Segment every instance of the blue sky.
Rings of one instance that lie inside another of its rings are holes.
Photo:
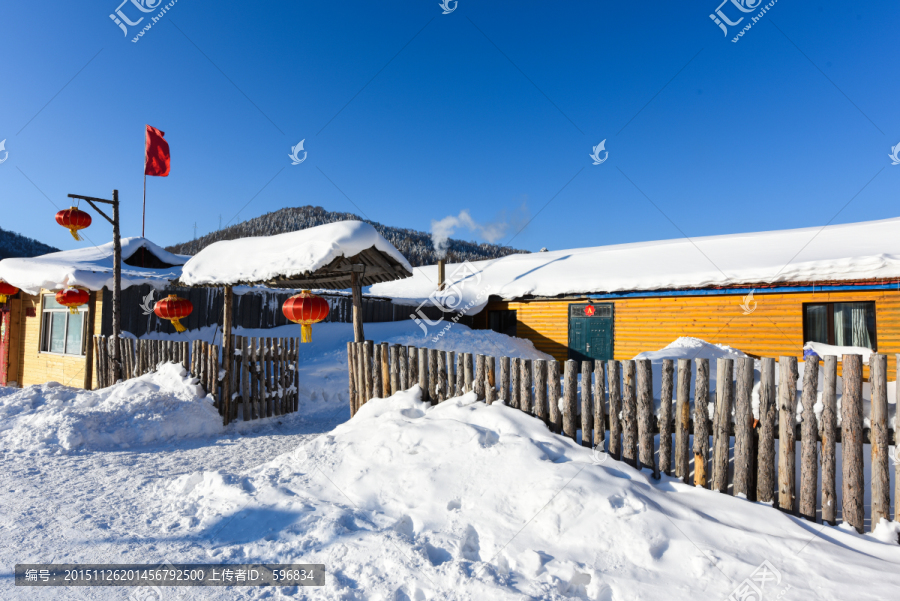
[[[435,0],[412,2],[177,2],[136,44],[130,40],[154,12],[125,36],[109,17],[121,0],[72,3],[3,3],[0,14],[5,60],[0,61],[0,134],[10,155],[0,166],[0,226],[66,249],[79,245],[52,218],[69,193],[107,197],[117,187],[123,204],[123,236],[140,234],[144,124],[164,130],[173,152],[169,178],[148,178],[147,236],[162,244],[177,243],[219,227],[284,207],[309,204],[361,214],[388,225],[428,230],[432,221],[467,208],[478,221],[489,222],[525,212],[531,223],[516,236],[521,220],[500,241],[531,250],[822,225],[898,216],[899,169],[887,156],[900,139],[895,43],[900,4],[883,0],[861,4],[780,0],[736,43],[730,41],[755,11],[725,37],[709,17],[719,2],[663,3],[603,2],[477,2],[462,0],[445,16]],[[602,165],[591,165],[590,150],[604,138],[609,156]],[[105,224],[97,219],[87,233],[97,244],[110,238]],[[289,152],[303,138],[308,159],[291,166]],[[130,1],[121,9],[132,21],[142,15]],[[721,10],[734,21],[741,14],[730,1]]]

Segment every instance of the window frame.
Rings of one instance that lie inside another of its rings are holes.
[[[46,307],[45,298],[54,294],[42,293],[40,304],[40,323],[39,354],[43,354],[64,357],[85,357],[87,353],[87,348],[88,334],[87,330],[89,322],[90,301],[78,307],[78,313],[82,314],[82,327],[81,348],[78,353],[58,352],[43,349],[49,349],[50,340],[50,336],[52,332],[52,320],[48,320],[46,315],[54,313],[65,313],[66,317],[63,338],[66,345],[68,340],[69,317],[70,313],[69,308],[65,307],[61,309]],[[50,328],[44,327],[49,322]]]
[[[487,311],[487,329],[503,334],[514,337],[517,337],[518,333],[518,326],[517,309],[499,309],[497,310],[491,310]],[[492,326],[492,314],[507,314],[500,317],[501,325],[504,320],[503,317],[511,318],[513,334],[506,334],[510,329],[509,324],[505,330],[495,330]]]
[[[827,302],[810,302],[802,304],[802,313],[803,341],[804,345],[809,340],[808,336],[807,319],[807,307],[820,306],[826,307],[826,315],[828,334],[828,340],[827,344],[835,346],[834,312],[835,305],[855,303],[865,303],[872,306],[873,324],[873,329],[871,333],[872,343],[873,347],[871,352],[878,352],[878,342],[877,333],[878,329],[877,318],[877,306],[876,301],[855,301]]]

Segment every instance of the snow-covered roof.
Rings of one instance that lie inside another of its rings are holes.
[[[900,277],[900,217],[886,220],[788,230],[688,238],[513,255],[464,265],[454,264],[446,267],[448,289],[442,296],[449,299],[448,308],[456,310],[469,306],[468,314],[480,312],[492,294],[507,300],[528,296],[553,297],[558,295],[701,288],[749,284],[857,280]],[[373,285],[370,293],[416,304],[436,291],[437,266],[415,267],[413,278]]]
[[[41,288],[53,290],[74,286],[79,286],[90,290],[113,289],[113,242],[97,246],[57,252],[31,258],[8,258],[0,261],[0,279],[17,287],[29,294],[37,294]],[[122,288],[137,285],[148,284],[158,289],[164,288],[181,275],[181,267],[191,257],[170,253],[145,237],[121,238],[123,260],[121,278]],[[143,247],[162,262],[173,266],[164,268],[135,267],[124,262],[130,258]]]
[[[407,277],[413,270],[404,256],[371,225],[360,221],[342,221],[272,236],[244,238],[217,242],[203,249],[184,265],[180,283],[190,286],[203,285],[227,285],[264,283],[271,286],[279,283],[299,285],[306,277],[323,268],[331,266],[338,260],[358,256],[373,249],[381,254],[376,259],[386,261],[385,266],[373,265],[367,268],[364,283],[372,283],[396,278],[385,271],[395,268],[399,277]],[[339,268],[349,278],[348,265]],[[346,287],[350,285],[326,285],[322,284],[327,288]]]

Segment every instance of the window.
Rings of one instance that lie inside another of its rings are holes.
[[[488,327],[493,331],[514,337],[516,336],[517,312],[514,310],[501,310],[497,311],[488,311]]]
[[[851,346],[864,347],[877,350],[875,302],[849,302],[847,303],[804,304],[804,342],[816,342],[839,346]]]
[[[85,354],[84,343],[87,338],[85,334],[88,305],[82,305],[75,314],[71,313],[68,308],[58,303],[52,294],[43,295],[42,311],[41,352],[83,356]]]

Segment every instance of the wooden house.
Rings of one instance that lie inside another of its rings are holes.
[[[372,292],[415,306],[439,305],[442,298],[450,300],[447,316],[466,305],[477,326],[532,340],[536,348],[558,359],[631,359],[640,352],[661,349],[679,337],[688,336],[734,347],[756,357],[801,356],[806,342],[871,348],[890,357],[890,379],[895,377],[894,354],[900,352],[900,218],[879,221],[812,228],[626,244],[506,256],[497,260],[447,266],[446,292],[436,293],[437,266],[416,268],[414,278],[373,286]],[[430,328],[429,335],[442,327],[438,323]]]

